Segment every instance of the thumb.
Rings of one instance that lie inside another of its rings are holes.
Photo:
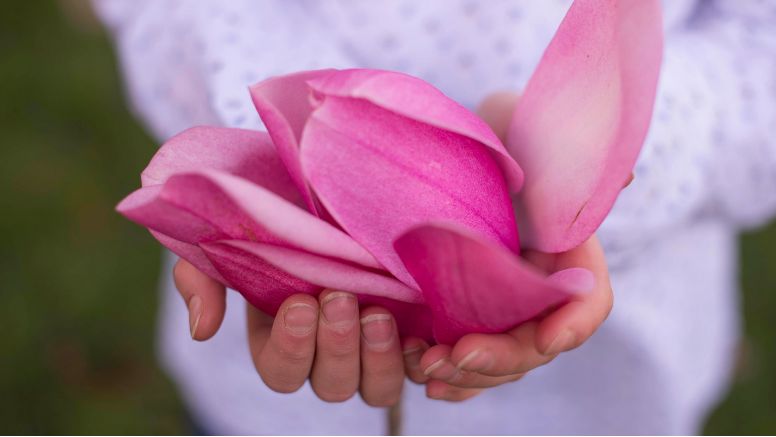
[[[516,92],[502,91],[488,95],[479,105],[476,112],[491,128],[496,134],[502,142],[506,141],[507,134],[519,96]]]
[[[225,290],[224,286],[207,276],[187,261],[180,259],[174,267],[173,274],[175,285],[185,302],[189,311],[189,326],[192,339],[201,341],[208,339],[214,335],[220,326],[225,314]]]

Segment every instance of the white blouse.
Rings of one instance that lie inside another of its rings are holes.
[[[776,126],[776,2],[767,0],[665,0],[666,52],[655,116],[631,186],[624,191],[599,233],[609,260],[616,301],[612,315],[589,342],[513,384],[489,390],[467,402],[455,404],[425,399],[422,387],[406,384],[403,431],[413,434],[677,434],[696,433],[727,386],[739,333],[736,232],[742,227],[762,223],[776,212],[776,137],[769,131]],[[263,129],[247,93],[247,86],[271,75],[324,67],[364,67],[400,70],[425,79],[470,108],[491,91],[523,88],[569,5],[570,0],[423,0],[362,1],[352,0],[95,0],[100,14],[114,34],[131,104],[160,141],[196,123]],[[227,317],[217,337],[202,344],[190,341],[185,307],[165,274],[158,347],[163,364],[178,384],[195,419],[212,432],[231,434],[381,434],[386,428],[384,411],[368,407],[357,397],[340,405],[320,402],[308,386],[291,395],[275,394],[264,386],[250,362],[244,324],[243,298],[229,292]]]

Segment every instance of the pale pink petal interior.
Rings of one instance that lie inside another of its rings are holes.
[[[525,184],[517,203],[518,223],[525,246],[548,252],[561,252],[579,245],[594,233],[609,211],[632,170],[644,140],[651,118],[662,54],[662,24],[659,0],[576,0],[572,6],[518,102],[507,143],[509,151],[525,171]]]

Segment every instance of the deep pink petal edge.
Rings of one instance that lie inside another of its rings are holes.
[[[542,313],[546,310],[563,303],[576,293],[591,289],[594,281],[592,273],[585,269],[577,268],[562,271],[548,277],[511,252],[478,237],[454,224],[434,223],[416,227],[403,235],[395,242],[397,252],[408,269],[420,286],[433,315],[434,337],[441,343],[452,344],[465,334],[476,332],[485,333],[503,332]]]

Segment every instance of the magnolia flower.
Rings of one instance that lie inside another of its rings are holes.
[[[450,344],[468,332],[502,332],[592,288],[592,273],[574,267],[547,275],[520,258],[521,246],[551,252],[567,251],[585,241],[600,225],[633,167],[650,120],[661,56],[661,24],[658,0],[576,0],[524,92],[514,116],[506,147],[482,120],[422,80],[400,73],[367,69],[310,71],[270,79],[250,87],[251,97],[269,133],[216,127],[196,127],[181,133],[163,145],[142,174],[142,187],[122,201],[117,209],[128,218],[148,228],[161,243],[219,282],[242,293],[251,304],[272,315],[289,295],[301,292],[315,294],[326,288],[357,293],[362,304],[381,304],[395,315],[401,333]]]

